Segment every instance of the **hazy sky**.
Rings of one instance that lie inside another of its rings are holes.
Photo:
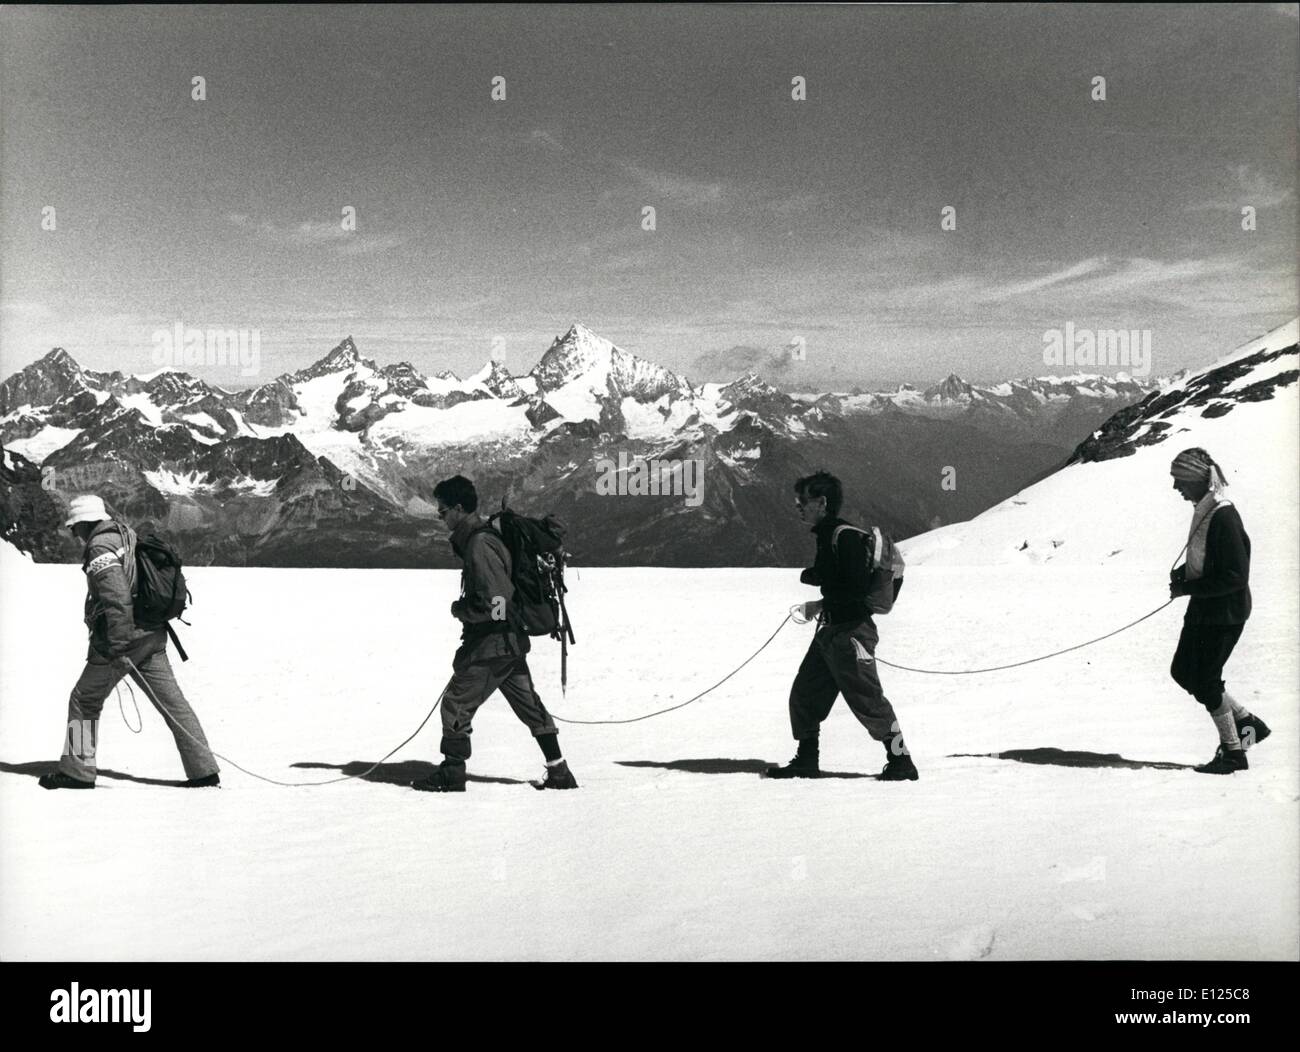
[[[1064,326],[1151,329],[1154,375],[1205,362],[1296,315],[1296,5],[855,7],[763,6],[21,8],[0,9],[0,207],[0,377],[60,345],[91,368],[153,369],[153,331],[176,324],[260,331],[261,376],[214,364],[189,370],[230,387],[259,382],[317,359],[349,333],[368,357],[469,374],[498,346],[512,371],[527,371],[555,335],[577,319],[629,350],[698,379],[730,377],[752,367],[787,385],[929,383],[953,370],[973,381],[1043,374],[1043,331]],[[1241,206],[1257,209],[1257,230],[1242,231]],[[943,206],[956,208],[956,231],[940,229]],[[1092,77],[1106,77],[1106,101],[1092,101]],[[784,348],[802,336],[807,357],[794,362]],[[806,77],[807,101],[791,99],[793,77]],[[193,76],[206,78],[206,101],[191,99]],[[492,77],[505,76],[506,100],[491,99]],[[657,230],[642,230],[642,207],[655,207]],[[356,208],[356,231],[342,229],[344,207]],[[42,230],[43,208],[54,207],[57,230]]]

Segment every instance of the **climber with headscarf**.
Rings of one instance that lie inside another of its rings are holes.
[[[1182,451],[1172,462],[1173,488],[1194,507],[1184,563],[1171,571],[1170,597],[1190,596],[1180,637],[1170,670],[1172,678],[1208,710],[1219,732],[1220,744],[1212,761],[1194,768],[1198,773],[1227,774],[1247,770],[1246,748],[1270,735],[1269,728],[1226,691],[1221,673],[1241,634],[1253,606],[1249,586],[1250,541],[1236,507],[1222,495],[1227,484],[1222,470],[1206,450],[1196,447]]]

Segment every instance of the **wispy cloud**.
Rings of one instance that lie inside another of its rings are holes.
[[[1093,257],[1037,277],[1004,282],[983,278],[968,286],[961,298],[971,304],[1004,304],[1009,307],[1018,302],[1035,310],[1044,303],[1043,293],[1048,293],[1048,302],[1053,304],[1107,302],[1114,305],[1145,299],[1167,300],[1172,296],[1196,295],[1196,289],[1244,274],[1241,261],[1231,255],[1200,259],[1163,260],[1135,257],[1113,260],[1108,257]],[[945,290],[950,294],[955,291],[950,286]]]
[[[706,351],[696,356],[690,366],[690,375],[696,379],[706,381],[730,380],[748,371],[753,371],[767,377],[780,376],[791,370],[793,359],[790,345],[775,348],[745,344],[721,349]]]
[[[384,235],[364,233],[343,228],[341,221],[306,221],[295,224],[281,224],[268,220],[256,221],[246,214],[230,213],[226,219],[237,228],[248,231],[267,242],[292,247],[306,248],[332,246],[338,256],[366,255],[390,251],[406,243],[410,235]]]
[[[529,142],[543,147],[554,152],[563,153],[567,149],[558,137],[545,129],[533,129],[528,137]]]
[[[689,206],[714,205],[722,202],[726,191],[721,181],[705,180],[659,170],[650,169],[640,165],[623,162],[621,168],[646,190],[660,199],[671,204]]]
[[[1034,278],[987,289],[976,296],[982,302],[995,302],[1032,293],[1067,282],[1072,282],[1103,269],[1106,265],[1106,259],[1094,257],[1053,272]]]
[[[1274,207],[1295,199],[1295,187],[1278,185],[1249,164],[1242,164],[1232,167],[1230,175],[1224,178],[1223,182],[1236,187],[1234,191],[1188,205],[1189,211],[1226,210],[1237,210],[1249,204],[1257,209]]]

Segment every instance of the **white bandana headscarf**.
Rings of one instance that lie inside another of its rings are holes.
[[[1196,580],[1202,576],[1210,521],[1218,509],[1232,504],[1222,494],[1227,485],[1222,470],[1206,450],[1199,447],[1192,447],[1178,454],[1171,464],[1170,473],[1174,478],[1186,481],[1207,483],[1209,489],[1195,506],[1188,540],[1185,567],[1185,580]]]

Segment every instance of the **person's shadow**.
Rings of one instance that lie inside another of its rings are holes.
[[[182,788],[188,788],[186,780],[153,778],[120,772],[107,768],[101,767],[97,769],[98,778],[131,782],[145,785]],[[58,760],[21,763],[12,763],[0,761],[0,773],[12,773],[29,776],[35,779],[58,769]]]
[[[1195,765],[1163,761],[1144,761],[1127,759],[1117,754],[1104,754],[1078,750],[1063,750],[1051,747],[1016,749],[984,754],[951,754],[951,758],[986,758],[1010,760],[1021,763],[1081,768],[1192,770]]]
[[[340,775],[358,777],[360,781],[407,786],[412,782],[429,776],[437,765],[421,759],[388,763],[381,763],[369,772],[374,762],[354,761],[343,764],[304,761],[290,765],[296,769],[325,770],[338,771]],[[467,781],[473,782],[518,785],[528,784],[525,780],[466,773]]]
[[[781,765],[769,760],[755,759],[704,758],[666,761],[637,760],[633,761],[616,761],[619,765],[636,768],[655,768],[711,775],[744,774],[765,774],[769,769]],[[821,771],[817,777],[824,778],[876,778],[878,775],[847,772],[835,772]]]

